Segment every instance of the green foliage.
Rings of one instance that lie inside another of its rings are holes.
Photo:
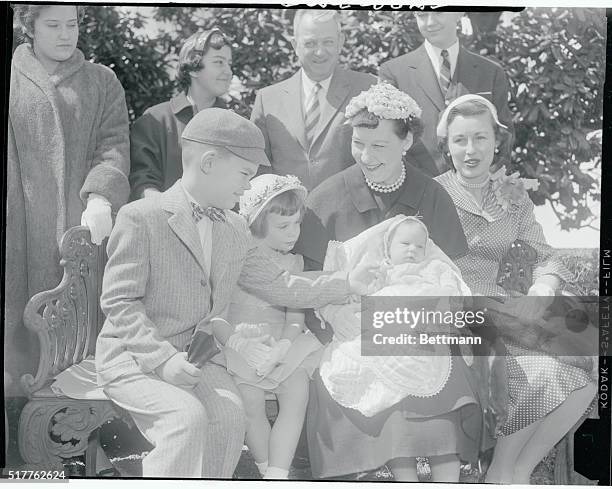
[[[512,97],[510,107],[515,116],[516,141],[511,166],[524,176],[539,179],[540,189],[530,195],[538,206],[550,200],[564,230],[591,223],[594,217],[590,208],[592,201],[600,198],[596,177],[601,163],[601,139],[596,137],[587,139],[587,135],[601,128],[602,121],[606,31],[604,10],[568,8],[530,8],[513,18],[511,24],[498,26],[495,56],[499,59],[510,81]],[[589,172],[579,164],[590,160],[594,169]]]
[[[343,25],[346,40],[341,60],[352,69],[377,74],[379,66],[386,61],[417,48],[421,44],[423,39],[419,32],[412,12],[386,11],[351,10],[343,12]]]
[[[113,69],[124,87],[129,114],[132,121],[139,116],[148,107],[169,99],[172,95],[173,87],[167,68],[166,54],[160,47],[156,39],[152,39],[145,35],[136,33],[144,26],[146,19],[140,14],[127,14],[115,7],[97,6],[89,5],[81,26],[78,46],[88,60],[108,66]]]
[[[572,273],[572,279],[565,285],[565,289],[579,296],[599,296],[599,248],[592,249],[576,249],[558,250],[560,259],[568,270]]]

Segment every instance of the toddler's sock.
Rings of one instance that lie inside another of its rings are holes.
[[[263,477],[265,479],[288,479],[288,470],[279,468],[277,467],[268,467]]]
[[[262,477],[264,476],[268,468],[268,460],[267,460],[263,462],[255,462],[256,465]]]

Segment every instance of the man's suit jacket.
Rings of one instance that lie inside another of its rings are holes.
[[[104,385],[121,375],[149,373],[187,346],[197,324],[204,325],[217,316],[222,316],[237,283],[270,303],[297,308],[320,307],[326,303],[343,301],[348,295],[347,275],[337,274],[333,276],[308,273],[293,276],[280,268],[256,247],[244,219],[231,211],[226,211],[226,222],[213,222],[211,270],[206,269],[201,243],[192,215],[192,211],[181,184],[177,182],[173,187],[158,196],[130,203],[120,210],[107,249],[109,257],[104,276],[101,304],[106,320],[97,340],[96,363],[99,384]]]
[[[283,175],[295,174],[310,191],[325,179],[354,163],[351,153],[351,143],[352,127],[345,122],[344,112],[347,104],[352,98],[376,83],[376,78],[369,74],[336,68],[331,80],[324,102],[321,107],[321,121],[318,132],[314,137],[311,147],[307,147],[303,115],[301,69],[289,79],[262,89],[258,92],[250,119],[261,129],[265,138],[267,154],[271,162],[271,168],[260,167],[260,171],[265,171]]]
[[[422,121],[424,125],[424,133],[421,140],[435,161],[439,174],[448,169],[448,165],[438,147],[436,128],[441,112],[445,109],[446,103],[433,67],[424,45],[415,50],[382,64],[379,71],[379,78],[388,81],[411,96],[422,109]],[[505,73],[499,64],[460,47],[455,71],[445,100],[451,100],[465,94],[478,94],[490,100],[497,107],[499,120],[513,131],[512,116],[508,107],[508,98],[509,86]],[[511,148],[511,143],[499,153],[507,161]]]

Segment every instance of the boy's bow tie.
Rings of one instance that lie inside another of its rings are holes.
[[[195,221],[198,222],[203,218],[201,217],[207,216],[211,221],[216,222],[225,222],[226,218],[225,214],[223,210],[216,207],[211,206],[204,208],[195,202],[191,202],[192,210],[192,214]]]

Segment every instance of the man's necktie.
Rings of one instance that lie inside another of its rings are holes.
[[[214,222],[225,222],[226,218],[223,210],[216,207],[211,207],[203,208],[198,204],[194,202],[191,202],[192,210],[193,217],[196,223],[200,221],[205,215]]]
[[[320,116],[320,109],[318,93],[322,87],[320,83],[316,83],[311,92],[311,94],[306,107],[305,118],[304,120],[305,124],[306,141],[309,149],[312,144],[316,128],[318,124]]]
[[[442,92],[445,98],[450,85],[451,79],[451,69],[448,51],[445,49],[441,51],[442,62],[441,60],[439,81]]]

